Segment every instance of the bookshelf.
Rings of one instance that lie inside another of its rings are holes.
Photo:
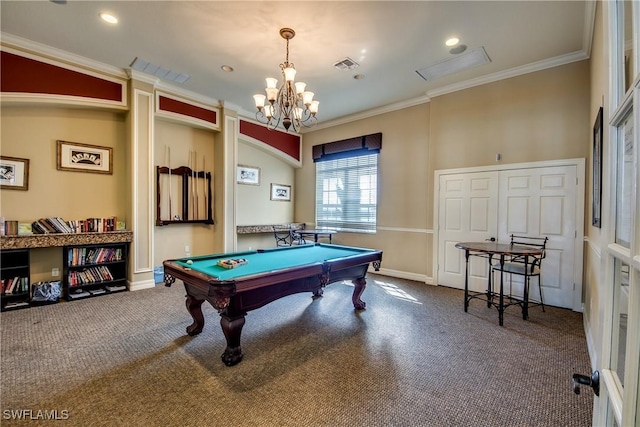
[[[127,277],[128,243],[116,243],[63,246],[63,290],[65,298],[69,301],[99,295],[127,290],[126,282]]]
[[[16,249],[12,250],[4,250],[0,251],[0,276],[2,292],[0,298],[0,306],[2,311],[29,307],[30,295],[30,258],[28,249]]]

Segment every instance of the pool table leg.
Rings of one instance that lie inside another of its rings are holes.
[[[220,323],[227,342],[227,346],[224,352],[221,356],[222,361],[228,366],[232,366],[238,363],[242,360],[243,356],[240,345],[240,341],[242,329],[245,323],[245,318],[244,314],[231,317],[225,314],[221,314],[221,318]]]
[[[185,303],[188,311],[192,317],[194,321],[191,325],[186,328],[187,334],[191,336],[195,336],[202,332],[204,325],[204,318],[201,307],[204,301],[205,300],[199,300],[189,295],[187,295]]]
[[[366,309],[366,303],[360,299],[360,297],[364,291],[366,287],[366,282],[365,278],[361,278],[351,281],[354,285],[354,289],[352,297],[352,302],[356,310]]]

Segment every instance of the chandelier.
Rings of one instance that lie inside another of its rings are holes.
[[[286,40],[286,57],[284,63],[280,64],[284,84],[277,88],[278,80],[274,78],[266,78],[266,96],[262,94],[253,95],[257,110],[256,115],[257,120],[272,130],[276,129],[280,124],[288,131],[291,126],[294,131],[298,131],[301,125],[308,127],[315,125],[319,102],[313,100],[314,93],[305,90],[306,84],[302,82],[294,82],[296,71],[293,63],[289,63],[289,42],[295,35],[294,29],[282,28],[279,35]]]

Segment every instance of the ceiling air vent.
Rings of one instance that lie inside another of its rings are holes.
[[[190,79],[189,75],[166,69],[158,65],[151,63],[140,58],[136,57],[132,63],[131,68],[157,77],[163,79],[178,83],[184,83]]]
[[[334,62],[334,67],[338,69],[343,71],[346,70],[351,70],[356,68],[360,65],[350,58],[346,57],[346,58],[342,60],[335,63]]]
[[[441,77],[459,72],[478,65],[490,63],[491,61],[483,47],[481,47],[470,50],[464,54],[460,54],[452,58],[444,60],[427,67],[415,71],[423,78],[428,81]]]

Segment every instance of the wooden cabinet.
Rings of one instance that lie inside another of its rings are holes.
[[[2,291],[1,296],[1,311],[13,309],[29,307],[30,293],[30,258],[28,249],[16,249],[12,250],[0,250],[0,271],[1,287]]]
[[[64,295],[67,300],[71,300],[126,290],[128,249],[128,243],[110,243],[108,244],[97,244],[70,246],[63,247],[63,283]]]

